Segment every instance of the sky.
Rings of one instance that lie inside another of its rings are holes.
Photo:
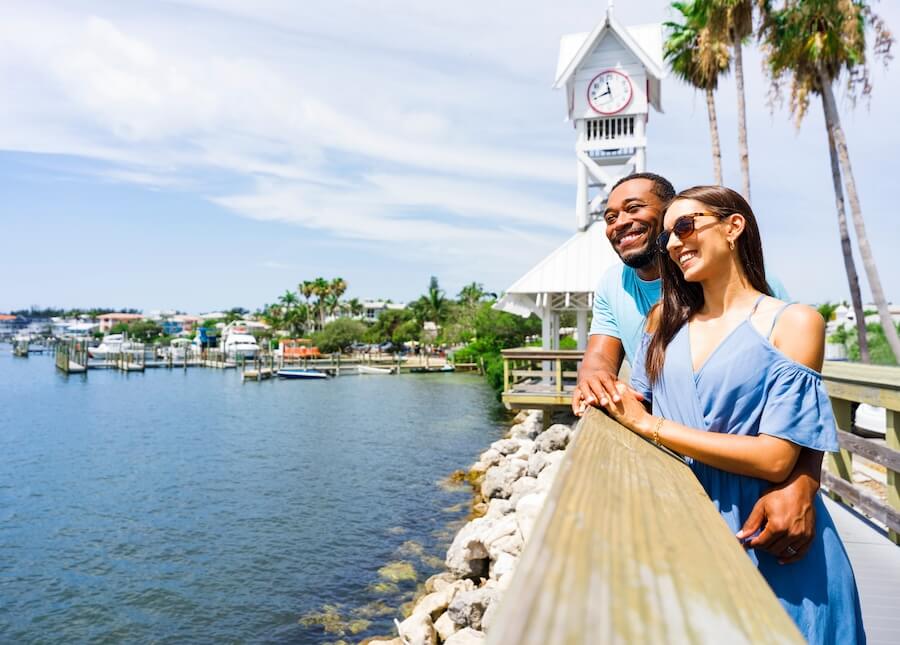
[[[575,140],[562,93],[551,89],[561,35],[592,30],[607,10],[605,0],[425,3],[408,1],[314,0],[83,0],[79,2],[7,1],[0,27],[0,80],[5,90],[0,110],[0,311],[38,305],[210,311],[235,306],[257,309],[307,278],[341,276],[349,285],[346,297],[410,300],[424,292],[433,274],[451,297],[472,280],[500,293],[575,232]],[[797,301],[847,300],[821,105],[815,101],[799,130],[785,109],[771,106],[760,53],[752,43],[744,51],[753,206],[762,227],[767,263]],[[900,261],[894,199],[900,140],[895,108],[900,100],[900,62],[886,68],[873,64],[874,93],[870,102],[839,102],[868,233],[887,299],[900,302]],[[713,181],[705,98],[671,76],[662,82],[663,113],[652,112],[648,128],[648,169],[668,176],[678,188]],[[731,77],[722,80],[717,100],[726,184],[739,189],[735,88]],[[615,15],[626,26],[672,19],[668,3],[652,0],[618,0]],[[896,31],[900,28],[900,6],[876,1],[876,9]]]

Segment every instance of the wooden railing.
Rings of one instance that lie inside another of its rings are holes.
[[[709,499],[688,466],[593,409],[582,418],[575,442],[569,449],[489,631],[489,644],[613,643],[800,643],[804,640]]]
[[[517,348],[502,350],[504,365],[504,386],[502,398],[507,407],[519,408],[526,407],[534,408],[568,406],[572,391],[577,379],[577,366],[583,355],[582,350],[544,350],[540,348]]]
[[[852,505],[887,526],[890,539],[896,544],[900,544],[900,459],[900,368],[851,363],[827,362],[823,374],[839,430],[840,452],[828,455],[828,469],[823,472],[822,483],[835,499]],[[865,438],[852,433],[853,410],[859,402],[886,409],[886,431],[884,443]],[[854,454],[885,467],[887,504],[852,481]]]

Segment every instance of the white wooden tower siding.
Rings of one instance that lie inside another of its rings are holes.
[[[611,2],[604,18],[591,32],[566,35],[561,40],[554,88],[564,90],[566,98],[566,120],[573,123],[576,134],[576,180],[575,235],[511,286],[497,304],[496,308],[525,316],[535,313],[542,319],[544,349],[558,349],[560,311],[576,311],[578,347],[585,348],[587,336],[587,315],[593,305],[593,292],[604,271],[619,261],[605,237],[602,214],[610,188],[620,178],[633,172],[643,172],[646,168],[646,128],[650,106],[661,112],[661,81],[664,75],[662,55],[662,27],[659,23],[625,28],[615,20]]]

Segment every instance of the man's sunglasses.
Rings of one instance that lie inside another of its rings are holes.
[[[665,230],[657,237],[657,247],[660,253],[666,253],[667,245],[671,235],[674,234],[680,240],[684,240],[695,232],[695,218],[703,216],[711,216],[721,218],[725,216],[714,213],[698,212],[678,217],[670,230]]]

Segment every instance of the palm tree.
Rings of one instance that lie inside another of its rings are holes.
[[[747,135],[742,43],[753,33],[753,14],[754,0],[698,0],[708,19],[708,26],[712,33],[716,42],[727,42],[732,44],[738,109],[738,140],[743,194],[749,203],[750,195],[749,157]]]
[[[714,95],[718,82],[718,77],[729,69],[730,57],[726,43],[717,40],[707,25],[707,17],[702,2],[674,2],[671,6],[681,13],[684,23],[666,22],[665,26],[671,31],[664,47],[664,55],[675,75],[693,87],[704,90],[706,96],[711,142],[715,182],[719,185],[723,184],[721,161],[721,152]]]
[[[447,302],[443,290],[440,289],[437,277],[431,276],[427,293],[423,296],[425,305],[424,309],[428,319],[438,324],[444,320],[447,309]]]
[[[324,300],[329,294],[331,289],[331,285],[328,281],[321,277],[317,277],[312,282],[312,293],[316,296],[316,300],[314,313],[318,316],[320,329],[324,327],[325,310],[324,307]]]
[[[331,292],[335,297],[339,299],[346,291],[348,285],[343,278],[338,277],[331,280],[330,285]]]
[[[462,288],[458,294],[457,298],[460,303],[469,306],[475,305],[479,303],[481,299],[485,296],[485,292],[482,283],[472,282]]]
[[[810,95],[819,95],[822,101],[832,162],[832,171],[844,259],[862,347],[865,333],[865,322],[843,208],[844,194],[841,185],[841,175],[848,198],[859,250],[885,335],[895,357],[900,361],[900,340],[890,315],[867,235],[846,141],[834,95],[833,84],[845,71],[850,81],[848,87],[851,97],[871,92],[866,59],[866,31],[871,28],[875,34],[874,52],[885,61],[889,60],[893,37],[883,21],[872,11],[866,0],[788,0],[775,10],[768,1],[764,4],[763,39],[768,64],[776,89],[785,77],[790,77],[791,91],[790,107],[799,122],[807,111]]]
[[[306,301],[306,329],[309,330],[311,326],[309,318],[311,310],[310,304],[310,300],[314,292],[313,282],[305,279],[298,287],[298,291],[303,295]]]
[[[356,298],[352,298],[346,302],[347,309],[352,317],[360,317],[364,312],[364,308],[361,302]]]

